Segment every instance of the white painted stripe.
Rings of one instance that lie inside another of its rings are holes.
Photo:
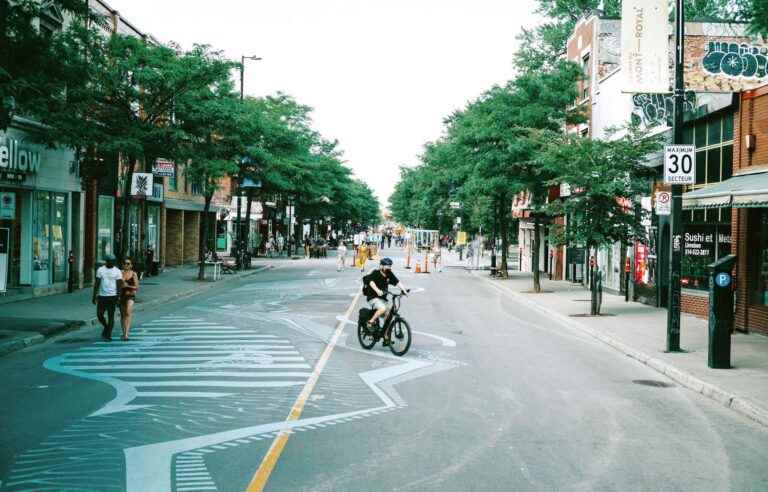
[[[108,375],[113,377],[128,378],[144,377],[148,378],[159,377],[212,377],[255,378],[278,377],[307,377],[312,373],[295,371],[285,372],[276,372],[272,371],[258,372],[212,371],[202,371],[198,372],[139,372],[111,373]]]
[[[218,489],[214,486],[206,486],[204,487],[177,487],[176,490],[178,492],[183,492],[204,491],[211,491],[209,490],[217,491]]]
[[[145,351],[114,351],[87,353],[75,353],[68,356],[69,357],[75,355],[78,357],[95,357],[108,355],[116,357],[121,357],[125,355],[139,355],[143,354],[158,355],[202,355],[207,354],[213,356],[221,356],[222,352],[234,356],[240,355],[244,356],[261,355],[298,355],[300,351],[292,350],[259,350],[261,349],[246,350],[234,352],[230,350],[223,351],[219,350],[154,350],[150,349]]]
[[[135,395],[140,398],[160,397],[167,398],[217,398],[231,395],[230,393],[210,392],[139,392]]]
[[[141,349],[154,347],[171,348],[183,348],[187,347],[191,348],[197,346],[210,347],[212,342],[173,340],[157,340],[155,341],[132,341],[123,346],[126,350],[130,348]],[[258,346],[265,343],[274,344],[290,344],[290,341],[270,340],[246,340],[238,341],[236,345],[226,344],[226,342],[218,343],[214,347],[225,348],[241,349],[245,346]],[[117,348],[116,344],[111,342],[97,342],[93,344],[99,347],[84,347],[78,350],[92,349],[97,351],[107,347]]]
[[[129,382],[135,387],[184,387],[188,386],[199,387],[219,387],[236,388],[240,387],[244,388],[279,387],[285,387],[305,384],[305,381],[217,381],[198,380],[194,381],[145,381]]]
[[[254,351],[267,350],[282,351],[284,354],[296,348],[289,345],[263,345],[235,346],[192,346],[174,347],[163,345],[156,345],[138,348],[107,348],[85,347],[74,353],[80,355],[88,355],[93,353],[112,354],[130,354],[159,353],[185,350],[212,353],[216,352],[249,353]]]
[[[175,318],[178,319],[183,319],[186,321],[198,321],[196,322],[207,321],[201,318]],[[146,322],[147,324],[152,323],[160,323],[165,321],[162,319],[157,319],[159,320],[154,320]]]
[[[192,368],[204,368],[208,369],[213,368],[241,368],[245,369],[262,368],[309,369],[311,367],[307,364],[271,364],[267,363],[263,364],[229,363],[218,361],[214,363],[176,364],[139,364],[121,365],[123,364],[97,366],[77,365],[61,366],[67,369],[92,370],[114,370],[137,369],[169,369]],[[102,374],[109,375],[109,373],[103,373]]]
[[[246,356],[249,354],[232,354],[230,355],[193,356],[181,357],[120,357],[119,359],[113,358],[78,358],[70,356],[63,360],[64,363],[80,363],[84,362],[88,363],[101,362],[105,363],[120,362],[173,362],[196,361],[216,361],[235,360],[252,359]],[[276,361],[279,362],[297,362],[306,360],[300,356],[277,357],[267,356],[263,357],[251,357],[254,359],[260,359],[266,362]]]
[[[207,467],[203,464],[197,465],[190,465],[184,466],[186,465],[177,464],[176,466],[177,470],[184,470],[185,474],[188,471],[192,472],[194,471],[201,470],[205,470],[206,468]]]
[[[182,477],[186,479],[193,479],[210,478],[210,474],[206,471],[188,472],[182,472],[177,472],[177,477]]]
[[[239,334],[227,335],[218,335],[210,334],[202,335],[192,334],[166,335],[168,336],[154,334],[145,336],[141,335],[137,336],[143,340],[152,339],[159,339],[163,338],[168,339],[195,339],[199,340],[208,339],[212,340],[221,339],[255,339],[270,338],[274,336],[270,335]],[[136,338],[135,334],[130,337]],[[111,342],[103,342],[107,344]]]

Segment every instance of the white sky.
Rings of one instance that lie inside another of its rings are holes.
[[[349,166],[374,189],[384,207],[397,180],[399,164],[415,165],[424,143],[440,136],[443,118],[493,85],[508,80],[513,76],[512,60],[521,26],[535,25],[534,0],[218,0],[106,0],[136,27],[164,42],[175,41],[187,48],[196,42],[211,45],[237,60],[242,54],[261,56],[263,61],[245,63],[245,94],[260,96],[282,91],[315,109],[313,116],[315,126],[326,138],[338,138]]]

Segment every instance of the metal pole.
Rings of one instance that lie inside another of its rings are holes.
[[[666,350],[670,352],[681,352],[680,343],[681,278],[682,242],[682,185],[672,185],[670,240],[670,280],[669,285]],[[684,0],[676,0],[675,61],[674,117],[673,124],[673,144],[683,144],[684,73],[683,69],[684,55]]]
[[[235,254],[236,266],[238,270],[242,268],[240,257],[241,224],[241,196],[239,186],[241,178],[239,169],[236,184],[236,205],[237,209],[236,218],[235,241]],[[240,75],[240,98],[242,102],[244,99],[244,66],[245,56],[241,56]],[[243,165],[241,161],[239,165]]]

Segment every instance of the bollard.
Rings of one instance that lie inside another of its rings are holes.
[[[732,272],[736,261],[736,255],[728,255],[709,265],[710,275],[709,304],[708,366],[712,368],[725,369],[731,368],[730,360],[731,356],[731,334],[734,323],[734,296]]]

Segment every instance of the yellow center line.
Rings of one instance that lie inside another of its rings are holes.
[[[344,328],[345,321],[339,321],[334,333],[316,365],[312,374],[294,403],[285,421],[295,421],[299,419],[304,407],[336,345]],[[281,431],[275,438],[247,487],[245,492],[262,492],[291,434],[287,431]],[[361,293],[357,293],[345,314],[345,320],[350,318],[352,311],[359,301]]]

